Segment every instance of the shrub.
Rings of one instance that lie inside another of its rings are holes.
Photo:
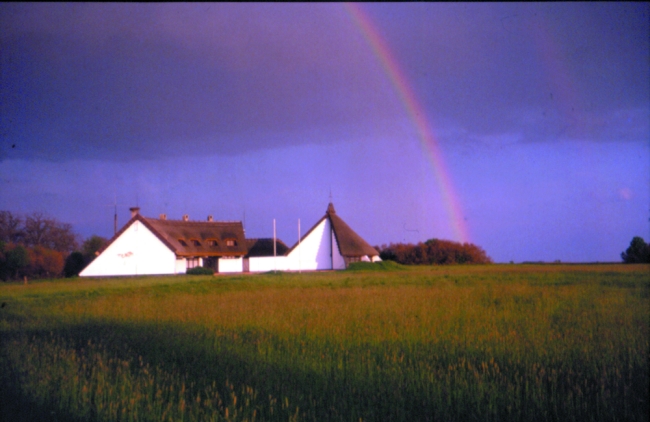
[[[193,267],[195,268],[188,269],[186,273],[189,275],[214,275],[214,271],[212,268],[206,267]]]
[[[85,261],[84,257],[82,253],[77,251],[72,253],[66,258],[63,272],[65,277],[71,277],[78,276],[85,266]]]
[[[476,245],[469,243],[462,243],[445,240],[431,239],[423,243],[421,242],[415,245],[411,244],[397,244],[383,245],[380,249],[380,257],[384,260],[390,260],[407,265],[432,265],[455,264],[487,264],[492,262],[483,249]]]

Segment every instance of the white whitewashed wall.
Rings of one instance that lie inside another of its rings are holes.
[[[332,269],[332,257],[331,253],[333,250],[333,258],[334,268],[339,269],[345,268],[345,264],[333,235],[330,238],[331,227],[329,219],[326,218],[319,223],[300,244],[287,256],[288,260],[288,269],[292,271],[303,270],[317,270]]]
[[[175,273],[178,274],[186,273],[187,265],[187,260],[184,258],[177,258],[175,262]]]
[[[236,258],[219,258],[218,265],[218,273],[230,273],[239,272],[239,273],[243,272],[243,258],[240,257]]]
[[[177,261],[174,253],[166,246],[148,229],[140,221],[135,221],[110,245],[81,272],[79,276],[110,276],[133,275],[174,274],[178,269]],[[181,272],[185,272],[184,266]]]
[[[288,264],[289,264],[288,258],[285,256],[280,256],[274,257],[253,257],[249,258],[249,271],[253,272],[286,271],[289,270]]]
[[[337,241],[333,230],[331,236],[331,241],[333,246],[332,251],[333,249],[332,257],[333,255],[333,269],[337,269],[337,270],[346,268],[345,261],[339,250]]]

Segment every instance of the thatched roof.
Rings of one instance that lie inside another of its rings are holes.
[[[263,257],[274,256],[273,245],[273,238],[262,238],[258,239],[246,239],[248,250],[246,257]],[[279,256],[285,255],[289,249],[287,245],[280,240],[276,238],[276,255]]]
[[[308,237],[315,228],[325,219],[329,219],[332,227],[339,250],[342,256],[346,257],[379,256],[378,251],[370,245],[337,215],[332,203],[329,203],[326,213],[301,239]],[[299,243],[296,243],[289,252],[297,247]]]
[[[166,244],[171,245],[171,249],[179,256],[243,256],[248,251],[244,233],[242,222],[206,222],[170,220],[164,220],[145,218],[146,222],[158,237],[163,237]]]
[[[150,219],[137,214],[107,243],[102,252],[126,231],[134,222],[139,221],[157,237],[172,251],[178,256],[194,256],[198,257],[215,256],[243,256],[248,252],[242,222],[206,222],[171,220]]]
[[[345,223],[335,212],[333,204],[329,203],[326,215],[330,220],[341,255],[346,257],[377,256],[379,255],[378,251],[370,245]]]

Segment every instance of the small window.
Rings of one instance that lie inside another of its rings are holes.
[[[202,262],[201,263],[201,258],[191,257],[193,258],[187,258],[186,261],[186,268],[189,269],[201,266]]]
[[[237,244],[236,240],[232,239],[227,239],[226,241],[226,245],[229,246],[237,246]]]
[[[211,246],[215,247],[218,246],[218,242],[216,240],[212,239],[211,239],[209,240],[208,241],[208,245]]]
[[[192,242],[194,246],[201,246],[201,245],[200,241],[196,239],[192,239]]]
[[[178,239],[178,242],[183,246],[187,246],[187,244],[184,239]]]

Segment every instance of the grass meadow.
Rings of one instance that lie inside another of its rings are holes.
[[[650,265],[501,265],[397,268],[386,271],[354,271],[216,276],[191,276],[64,280],[0,285],[0,415],[5,420],[97,421],[557,421],[648,421],[649,413]]]

